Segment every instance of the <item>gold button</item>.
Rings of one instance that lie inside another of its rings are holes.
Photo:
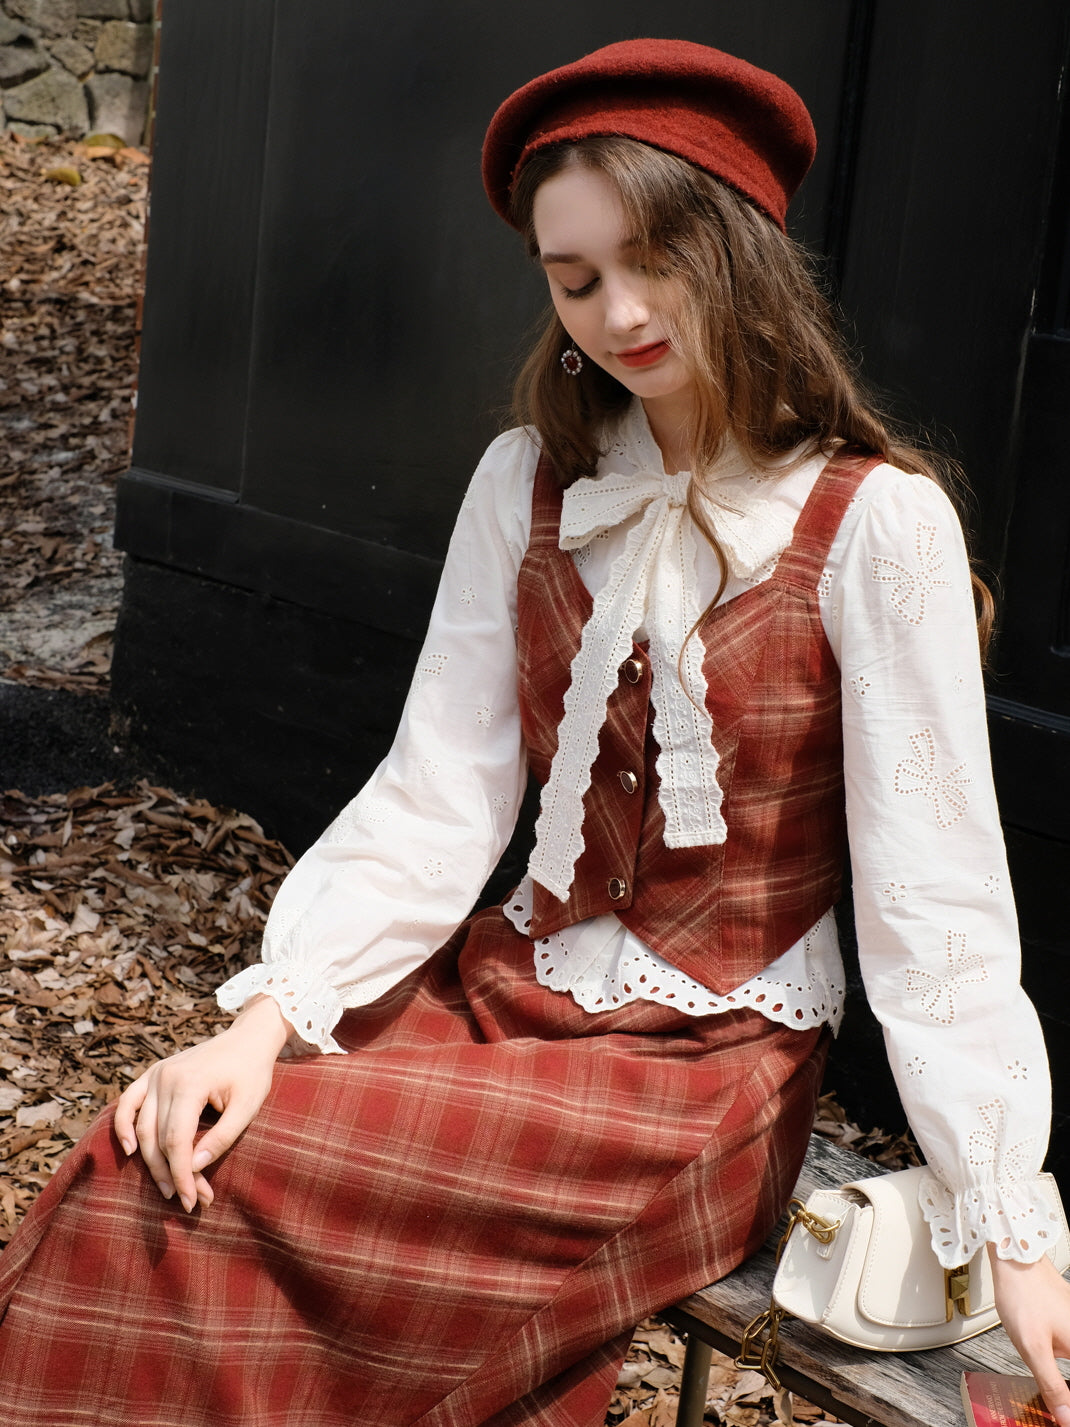
[[[618,775],[621,784],[626,793],[633,794],[637,791],[639,784],[636,776],[633,771],[623,770]]]
[[[619,900],[625,897],[627,890],[627,884],[625,880],[618,877],[614,877],[609,880],[608,887],[609,896],[614,900]]]
[[[641,680],[643,676],[643,665],[641,661],[635,658],[630,658],[621,665],[619,671],[631,684],[638,684]]]

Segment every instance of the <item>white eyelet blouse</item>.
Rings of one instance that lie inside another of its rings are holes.
[[[1020,988],[1017,929],[991,776],[968,564],[957,517],[933,482],[883,465],[867,475],[836,536],[818,589],[824,627],[841,669],[847,809],[859,949],[869,1001],[885,1029],[890,1061],[908,1117],[930,1167],[921,1200],[940,1262],[953,1267],[990,1239],[1003,1257],[1032,1261],[1051,1246],[1054,1226],[1032,1181],[1045,1151],[1051,1102],[1045,1053],[1035,1012]],[[490,445],[462,504],[425,643],[394,744],[377,772],[288,875],[270,912],[261,964],[244,970],[219,989],[220,1005],[235,1010],[257,991],[273,995],[302,1040],[328,1054],[340,1050],[330,1032],[344,1009],[369,1003],[425,960],[463,921],[511,835],[527,777],[516,691],[516,578],[527,544],[537,446],[526,431],[511,431]],[[830,913],[799,942],[730,996],[715,995],[654,955],[612,916],[593,918],[532,946],[537,978],[594,1014],[628,999],[623,983],[672,989],[672,1004],[701,1016],[748,1004],[771,1019],[801,1027],[840,1022],[844,976]],[[714,471],[709,516],[730,556],[725,601],[770,575],[826,458],[802,452],[768,472],[754,470],[732,449]],[[599,478],[670,482],[638,401],[622,420],[599,466]],[[640,509],[570,545],[581,576],[597,601],[644,516]],[[700,537],[683,560],[688,599],[704,607],[720,579],[715,555]],[[531,880],[525,877],[505,912],[521,931],[530,914]],[[655,642],[661,629],[652,619],[633,632]]]

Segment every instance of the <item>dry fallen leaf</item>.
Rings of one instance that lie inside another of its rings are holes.
[[[48,170],[44,173],[43,178],[47,181],[65,184],[71,187],[81,186],[82,178],[78,169],[69,165],[61,165]]]

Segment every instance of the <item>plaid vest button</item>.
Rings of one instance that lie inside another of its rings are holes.
[[[608,886],[608,892],[611,899],[618,900],[624,898],[627,892],[627,883],[625,879],[617,877],[609,879]]]
[[[639,784],[637,776],[633,771],[623,770],[618,775],[621,784],[625,792],[629,794],[633,794],[637,791]]]
[[[620,667],[619,672],[629,683],[638,684],[643,676],[643,664],[639,659],[629,658]]]

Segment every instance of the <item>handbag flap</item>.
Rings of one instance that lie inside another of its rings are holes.
[[[869,1199],[873,1216],[869,1247],[859,1287],[858,1308],[869,1321],[892,1327],[933,1326],[946,1322],[945,1274],[931,1247],[931,1234],[918,1202],[918,1187],[927,1170],[917,1168],[854,1182],[849,1187]],[[994,1301],[991,1271],[982,1246],[970,1261],[970,1317],[992,1308]]]

